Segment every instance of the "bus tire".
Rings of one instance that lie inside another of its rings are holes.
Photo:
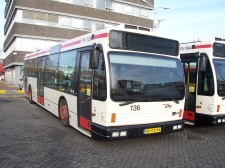
[[[34,104],[34,101],[32,99],[32,90],[30,85],[29,87],[29,91],[28,96],[29,102],[30,104]]]
[[[65,127],[68,127],[69,125],[69,117],[68,106],[66,101],[65,98],[61,98],[59,104],[59,116],[62,123]]]

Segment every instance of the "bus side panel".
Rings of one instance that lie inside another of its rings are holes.
[[[44,87],[44,99],[45,97],[44,104],[45,108],[52,113],[58,117],[59,117],[58,110],[58,106],[59,94],[57,93],[61,93],[59,91],[52,89]]]
[[[28,77],[27,80],[28,86],[27,84],[28,88],[27,89],[29,89],[29,84],[31,86],[32,92],[32,100],[37,103],[37,78],[32,77]],[[28,91],[30,90],[26,90]]]
[[[106,109],[106,105],[107,105],[106,101],[102,101],[92,100],[92,122],[102,125],[105,125],[106,123],[106,121],[105,121],[103,116],[107,113]]]
[[[219,105],[215,100],[215,96],[205,96],[197,95],[196,100],[196,113],[210,115],[214,115],[214,114],[218,115],[220,113],[217,113],[217,105]]]
[[[77,97],[73,95],[65,93],[52,89],[45,87],[44,86],[44,90],[45,96],[44,94],[45,100],[45,108],[52,113],[58,117],[59,117],[58,108],[58,104],[61,97],[64,97],[66,99],[68,107],[70,119],[69,120],[71,126],[77,129],[78,128],[77,117]],[[52,96],[53,95],[55,96]]]

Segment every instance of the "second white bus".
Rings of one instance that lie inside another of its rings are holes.
[[[180,45],[180,53],[185,75],[186,82],[188,86],[188,93],[187,98],[185,103],[184,114],[183,118],[187,124],[198,125],[206,124],[208,125],[212,124],[213,125],[225,124],[225,40],[220,38],[214,38],[207,41],[186,43]]]

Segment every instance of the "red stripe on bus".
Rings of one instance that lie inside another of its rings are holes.
[[[91,131],[91,121],[81,116],[80,117],[80,126],[90,131]]]
[[[77,40],[79,41],[75,41],[64,45],[63,44],[61,48],[65,48],[68,47],[82,43],[81,42],[81,40]]]
[[[44,106],[44,97],[40,96],[38,96],[38,103],[39,103]]]
[[[193,121],[195,120],[195,112],[187,110],[184,110],[183,119]]]
[[[196,44],[195,49],[208,48],[212,48],[213,45],[211,44],[207,44],[203,45],[197,45]]]
[[[37,56],[43,55],[51,51],[49,50],[48,50],[38,53],[33,54],[28,56],[25,57],[28,58],[29,58]]]
[[[103,33],[101,34],[95,35],[93,39],[105,38],[108,37],[109,34],[107,33]]]

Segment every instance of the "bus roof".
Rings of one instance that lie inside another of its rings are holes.
[[[28,53],[25,57],[25,60],[31,59],[48,55],[54,50],[58,52],[61,52],[71,50],[77,48],[88,46],[89,46],[95,43],[101,43],[108,42],[109,34],[110,31],[113,30],[118,30],[135,33],[146,35],[148,35],[155,36],[152,30],[148,28],[144,27],[142,27],[135,25],[121,24],[119,25],[107,28],[93,32],[68,40],[57,45],[46,49],[40,50],[36,52],[29,54]],[[157,37],[165,38],[164,37],[158,36],[157,34]]]
[[[59,50],[60,52],[65,51],[84,46],[91,45],[95,42],[95,40],[103,39],[104,40],[108,39],[110,30],[119,30],[123,31],[125,30],[128,32],[136,32],[134,33],[153,35],[151,29],[134,25],[121,24],[119,25],[103,29],[93,32],[77,37],[66,41],[59,44],[55,46],[40,50],[36,52],[29,54],[28,53],[25,57],[25,60],[44,56],[50,54],[52,48],[57,48],[58,45],[60,49]]]
[[[196,41],[184,43],[180,43],[180,52],[181,54],[184,53],[197,52],[199,50],[204,49],[208,50],[206,49],[212,50],[214,42],[222,43],[225,44],[225,39],[216,37],[210,39],[209,40],[201,41]]]

